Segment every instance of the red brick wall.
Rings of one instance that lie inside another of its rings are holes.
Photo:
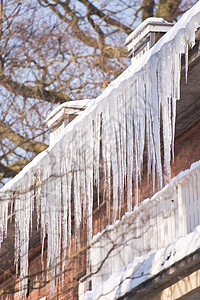
[[[58,286],[55,286],[54,293],[55,291],[55,299],[78,299],[78,282],[80,278],[85,274],[85,268],[86,262],[85,260],[86,246],[76,252],[73,239],[72,244],[72,248],[71,259],[66,259],[64,274],[64,280],[62,284],[62,278],[61,271],[58,280]],[[38,300],[46,296],[48,300],[50,299],[50,286],[49,279],[47,275],[46,260],[46,250],[44,254],[43,262],[41,262],[41,245],[39,245],[32,250],[29,256],[29,279],[27,299],[30,300]],[[19,289],[18,280],[16,276],[14,271],[13,273],[6,277],[6,273],[3,281],[0,285],[0,289],[1,293],[5,288],[5,295],[0,296],[0,300],[21,300],[18,290]]]
[[[190,168],[190,165],[196,161],[200,160],[200,121],[198,121],[198,122],[182,135],[175,140],[175,158],[171,168],[172,177],[176,176],[179,173],[183,170]]]
[[[171,176],[172,178],[179,174],[182,171],[190,168],[191,164],[195,162],[196,161],[200,160],[200,121],[199,121],[191,127],[185,132],[180,136],[175,139],[174,154],[174,160],[171,165]],[[144,200],[146,198],[150,198],[153,194],[151,181],[149,182],[148,182],[146,173],[144,171],[144,174],[142,182],[139,188],[139,198],[140,202]],[[163,176],[163,182],[165,179],[163,174]]]

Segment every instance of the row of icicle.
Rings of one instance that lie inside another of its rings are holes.
[[[120,217],[120,209],[126,192],[127,202],[127,211],[132,211],[134,205],[138,205],[137,191],[139,182],[142,176],[143,162],[145,143],[147,150],[148,174],[152,173],[154,183],[157,174],[158,189],[162,188],[162,166],[161,155],[160,126],[162,118],[163,130],[162,134],[164,147],[164,169],[166,174],[170,179],[170,165],[173,148],[175,129],[176,102],[180,97],[181,54],[186,53],[186,75],[187,73],[188,44],[193,47],[195,40],[195,31],[200,25],[200,6],[198,2],[193,9],[183,17],[184,28],[174,27],[175,35],[164,44],[160,41],[159,51],[151,49],[151,55],[142,57],[137,64],[130,67],[116,80],[111,84],[97,100],[95,104],[84,112],[66,128],[65,134],[60,141],[37,158],[23,171],[25,175],[5,186],[1,192],[0,215],[0,244],[3,240],[3,235],[7,235],[8,207],[8,202],[5,198],[13,198],[15,218],[15,257],[16,271],[20,263],[20,278],[27,278],[20,281],[21,296],[25,295],[27,283],[29,238],[32,225],[32,214],[35,204],[37,212],[38,224],[41,229],[41,239],[44,247],[44,240],[48,235],[47,246],[47,268],[50,268],[51,286],[51,295],[53,295],[55,281],[53,279],[60,270],[59,263],[62,259],[62,271],[64,272],[65,265],[66,247],[70,254],[72,213],[74,215],[75,225],[75,240],[79,240],[81,223],[87,220],[87,227],[88,241],[92,238],[93,187],[97,189],[97,197],[99,197],[100,181],[100,164],[103,175],[104,192],[100,194],[105,198],[107,206],[107,214],[110,215],[111,198],[114,211],[110,223]],[[133,204],[133,187],[135,191],[135,199]],[[73,213],[72,210],[72,198],[73,200]]]

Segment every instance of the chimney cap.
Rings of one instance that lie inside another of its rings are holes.
[[[129,52],[129,56],[131,57],[131,62],[134,63],[135,59],[137,59],[140,57],[157,43],[158,40],[168,31],[169,31],[173,25],[175,24],[166,22],[163,18],[159,18],[152,17],[148,18],[143,22],[127,37],[126,42],[127,47]]]
[[[60,105],[53,110],[48,116],[45,121],[45,122],[50,130],[58,126],[63,120],[67,118],[71,115],[76,115],[80,114],[80,112],[84,111],[87,107],[93,103],[94,99],[87,99],[83,100],[73,101],[66,102]]]
[[[168,27],[172,27],[174,24],[166,21],[162,18],[153,17],[149,17],[138,26],[127,38],[125,42],[125,45],[127,45],[131,43],[133,39],[134,39],[145,30],[148,26],[152,25],[151,27],[151,31],[154,32],[161,31],[165,32],[168,31],[164,28]],[[162,25],[164,25],[163,29],[162,26]]]

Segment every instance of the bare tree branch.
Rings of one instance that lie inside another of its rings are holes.
[[[26,98],[35,98],[39,99],[53,103],[57,103],[60,104],[71,100],[68,95],[67,95],[63,92],[58,92],[49,89],[47,90],[45,86],[29,86],[18,82],[13,80],[10,76],[2,76],[0,77],[1,83],[7,90],[12,92],[15,94],[20,95]]]
[[[18,146],[19,147],[27,151],[38,153],[45,150],[47,147],[47,145],[45,143],[39,142],[25,138],[18,134],[13,130],[11,128],[8,124],[8,126],[4,124],[4,122],[0,120],[0,135],[2,139],[6,137],[8,139]]]
[[[153,16],[154,4],[155,6],[154,0],[143,0],[142,7],[142,21],[143,21],[149,17],[152,17]]]
[[[179,16],[179,7],[182,1],[183,0],[160,0],[158,6],[158,8],[156,12],[156,16],[159,17],[163,17],[166,21],[171,22],[177,20],[178,14]]]
[[[69,2],[66,2],[56,1],[56,4],[50,4],[48,0],[43,0],[44,3],[50,7],[53,12],[61,19],[69,25],[70,25],[77,38],[83,42],[85,44],[90,47],[95,47],[95,49],[98,44],[102,45],[99,47],[103,49],[103,53],[107,55],[109,57],[107,58],[120,57],[127,57],[128,53],[126,49],[123,47],[119,47],[108,45],[103,46],[99,38],[98,40],[87,34],[82,30],[81,29],[79,25],[79,21],[82,20],[82,17],[77,17],[76,12],[72,10],[69,6]],[[126,26],[123,26],[122,24],[107,16],[102,12],[95,7],[94,5],[87,1],[80,1],[86,4],[87,4],[89,9],[88,13],[90,16],[95,13],[96,14],[109,24],[122,30],[129,33],[131,32],[131,29]],[[62,15],[57,8],[58,3],[59,4],[60,4],[65,11],[71,18],[66,17],[66,15]],[[95,28],[94,24],[92,28]]]
[[[6,166],[2,163],[0,161],[0,179],[5,178],[12,178],[18,174],[29,162],[29,161],[25,159],[23,160],[19,160],[11,163]]]

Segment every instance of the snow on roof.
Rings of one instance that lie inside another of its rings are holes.
[[[131,290],[147,280],[151,278],[163,270],[171,266],[175,263],[179,261],[183,258],[191,254],[200,248],[200,226],[197,226],[194,231],[184,236],[178,238],[173,242],[168,245],[168,246],[158,250],[158,251],[149,255],[145,255],[140,257],[136,257],[133,262],[123,268],[116,270],[109,279],[101,284],[93,291],[88,291],[86,292],[84,300],[96,300],[94,299],[105,300],[116,299],[124,295]]]

